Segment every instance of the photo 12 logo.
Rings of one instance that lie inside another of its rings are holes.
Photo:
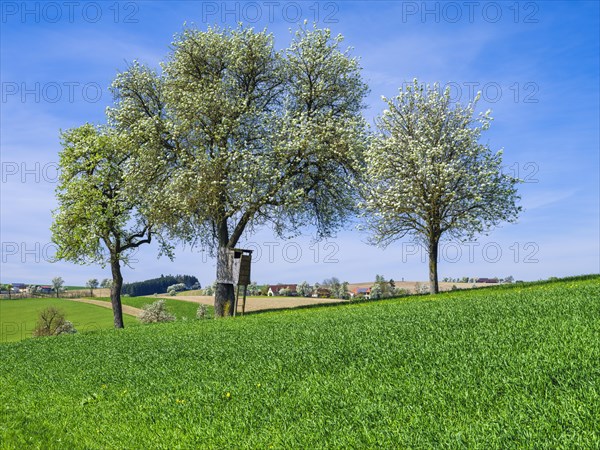
[[[510,2],[500,1],[489,2],[467,1],[462,2],[454,1],[403,1],[401,9],[402,23],[456,23],[461,22],[474,23],[478,22],[493,23],[508,21],[515,23],[534,24],[539,23],[539,15],[540,7],[538,3],[530,1],[522,2]]]
[[[239,22],[256,23],[262,21],[272,23],[279,21],[294,23],[304,20],[312,22],[321,22],[327,24],[338,23],[337,15],[339,11],[339,4],[335,2],[281,2],[275,1],[253,2],[239,1],[229,2],[202,1],[202,23],[231,22]]]
[[[31,83],[11,81],[3,81],[1,84],[1,99],[2,103],[14,102],[29,103],[57,103],[63,101],[71,103],[82,101],[86,103],[96,103],[102,98],[103,92],[102,87],[97,82],[91,82],[83,83],[75,81],[70,81],[58,82],[54,81],[48,82],[35,82]]]
[[[539,263],[538,255],[540,250],[539,245],[535,242],[514,242],[506,247],[497,242],[490,242],[482,243],[475,241],[449,241],[440,243],[438,251],[438,262],[453,263],[463,263],[467,262],[471,264],[484,262],[493,264],[504,260],[506,262],[510,261],[516,264],[522,263],[527,264],[532,264]],[[402,262],[407,263],[419,258],[421,263],[426,263],[428,260],[428,253],[426,247],[418,243],[412,242],[403,242],[401,251],[402,255]]]
[[[539,172],[539,164],[535,162],[530,161],[524,163],[516,162],[507,167],[509,173],[515,178],[520,179],[524,183],[539,183],[537,176]]]
[[[1,179],[2,183],[12,182],[29,183],[55,183],[58,181],[60,168],[58,162],[48,162],[44,163],[38,162],[14,162],[6,161],[1,163]]]
[[[24,321],[20,322],[10,321],[2,321],[1,335],[3,340],[1,342],[7,342],[16,341],[32,337],[36,328],[36,323]],[[73,323],[73,327],[78,331],[99,331],[103,328],[98,322],[94,321],[84,323],[76,321]]]
[[[12,242],[8,241],[1,243],[1,260],[3,264],[14,262],[18,262],[22,264],[31,263],[54,262],[56,253],[58,248],[55,243],[25,242]]]
[[[25,321],[21,322],[2,321],[2,328],[1,335],[3,339],[2,343],[3,342],[7,342],[19,340],[31,337],[33,334],[35,327],[35,323],[29,323]]]
[[[315,242],[308,245],[299,243],[294,241],[289,241],[284,243],[267,241],[262,243],[256,242],[249,242],[242,245],[243,248],[252,251],[252,263],[266,262],[271,264],[285,262],[283,263],[294,264],[303,260],[307,262],[310,261],[314,263],[339,263],[337,256],[340,250],[339,245],[335,242]],[[207,262],[211,256],[209,251],[201,250],[203,264]]]
[[[16,22],[21,23],[97,23],[101,21],[110,21],[114,23],[138,23],[139,6],[137,2],[71,2],[56,2],[50,1],[26,2],[4,1],[1,4],[1,20],[3,24]]]
[[[448,88],[449,92],[450,101],[455,102],[467,103],[474,101],[479,92],[481,101],[493,104],[505,100],[516,103],[534,104],[539,102],[539,97],[540,87],[536,82],[530,81],[513,82],[481,81],[451,81],[444,84],[440,84],[437,89],[440,93],[444,93]],[[413,86],[413,82],[403,82],[402,91]]]

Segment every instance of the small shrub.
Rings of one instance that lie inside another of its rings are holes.
[[[215,294],[215,290],[214,286],[210,285],[211,286],[208,286],[203,290],[202,295],[208,296],[212,296]]]
[[[279,290],[278,295],[283,296],[291,296],[292,293],[290,289],[288,288],[283,288]]]
[[[63,324],[56,329],[56,334],[73,334],[77,332],[77,331],[74,327],[73,323],[67,320],[65,320]]]
[[[382,298],[383,294],[381,286],[379,283],[377,283],[371,287],[370,294],[370,299],[376,300]]]
[[[207,305],[201,304],[200,304],[197,310],[196,317],[196,318],[200,320],[208,318],[207,317],[207,312],[208,310]]]
[[[302,296],[303,297],[310,297],[312,294],[313,288],[305,281],[297,285],[297,289],[298,295]]]
[[[138,318],[141,322],[145,324],[152,323],[167,322],[171,322],[175,320],[175,316],[169,313],[166,308],[166,303],[164,299],[162,299],[150,304],[144,305],[142,309],[144,310],[139,314]]]
[[[62,334],[71,334],[76,333],[76,330],[71,322],[65,319],[65,317],[63,313],[55,307],[51,306],[42,311],[39,316],[38,321],[32,335],[35,337],[46,336],[54,336]]]
[[[169,286],[167,289],[167,293],[171,295],[172,296],[176,296],[177,292],[184,291],[187,289],[186,285],[183,283],[179,283]]]
[[[430,292],[429,287],[430,286],[426,283],[416,283],[415,290],[417,294],[427,294]]]

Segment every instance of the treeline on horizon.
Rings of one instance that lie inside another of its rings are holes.
[[[125,283],[122,288],[122,295],[137,296],[151,295],[157,293],[163,293],[167,292],[167,288],[172,285],[181,283],[185,284],[187,288],[192,289],[192,288],[196,289],[200,287],[197,277],[190,275],[166,275],[168,276],[161,275],[161,277],[138,282],[129,283]]]

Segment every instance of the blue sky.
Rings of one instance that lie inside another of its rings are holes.
[[[517,224],[505,225],[469,244],[447,243],[441,247],[440,277],[509,276],[525,280],[600,272],[599,91],[600,81],[599,2],[415,2],[411,1],[273,2],[74,2],[1,2],[0,71],[2,85],[0,139],[2,165],[0,239],[2,246],[0,278],[2,282],[48,283],[53,276],[62,276],[69,285],[83,284],[87,279],[111,277],[108,268],[48,262],[54,251],[50,242],[51,210],[57,206],[54,197],[60,131],[88,122],[103,123],[105,108],[113,103],[108,87],[115,75],[135,59],[155,66],[166,57],[173,34],[181,31],[185,21],[201,29],[213,24],[233,25],[238,21],[274,32],[277,47],[287,47],[297,23],[307,20],[345,36],[345,42],[361,60],[364,77],[371,89],[365,114],[370,123],[383,109],[382,95],[392,97],[401,85],[413,79],[450,86],[457,100],[468,103],[472,93],[482,89],[481,109],[492,109],[495,120],[483,139],[493,149],[503,148],[506,168],[527,181],[520,188],[524,210]],[[317,281],[333,276],[353,282],[374,280],[376,273],[399,280],[427,280],[426,254],[407,240],[382,249],[367,246],[365,235],[349,227],[332,240],[314,243],[309,234],[291,241],[281,241],[264,229],[239,244],[256,250],[252,278],[259,283]],[[125,281],[135,281],[170,273],[194,274],[205,284],[214,280],[214,260],[198,250],[178,247],[175,261],[157,257],[157,247],[149,246],[135,255],[139,262],[124,270]]]

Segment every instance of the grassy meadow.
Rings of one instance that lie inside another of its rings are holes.
[[[592,276],[550,282],[451,292],[445,294],[255,314],[234,319],[176,322],[3,344],[0,365],[0,448],[415,448],[597,448],[600,441],[600,277]]]
[[[49,298],[27,298],[12,300],[0,300],[0,343],[20,341],[31,337],[40,312],[50,306],[55,306],[65,314],[66,319],[71,321],[79,332],[114,328],[112,310],[89,304],[75,302],[63,299]],[[185,318],[195,319],[198,305],[194,303],[172,299],[165,299],[168,311],[175,315],[178,320]],[[122,304],[139,308],[159,300],[153,297],[122,297]],[[125,326],[140,324],[135,317],[124,314]],[[211,318],[215,315],[213,306],[207,306],[207,318]],[[109,297],[94,297],[91,299],[111,302]]]
[[[29,299],[0,300],[0,342],[10,342],[30,338],[37,321],[40,312],[51,306],[55,306],[65,314],[65,318],[73,323],[78,332],[83,332],[102,329],[109,329],[114,327],[112,310],[93,305],[62,299],[50,298],[27,298]],[[130,316],[124,316],[125,325],[129,326],[138,323],[136,319]]]
[[[168,311],[179,319],[185,318],[190,319],[195,319],[197,311],[199,305],[197,303],[174,299],[147,297],[122,297],[122,304],[141,309],[144,305],[151,304],[159,300],[165,300],[165,304]],[[207,318],[211,318],[214,317],[214,306],[207,306]],[[100,300],[110,302],[110,297],[93,297],[93,300]]]

